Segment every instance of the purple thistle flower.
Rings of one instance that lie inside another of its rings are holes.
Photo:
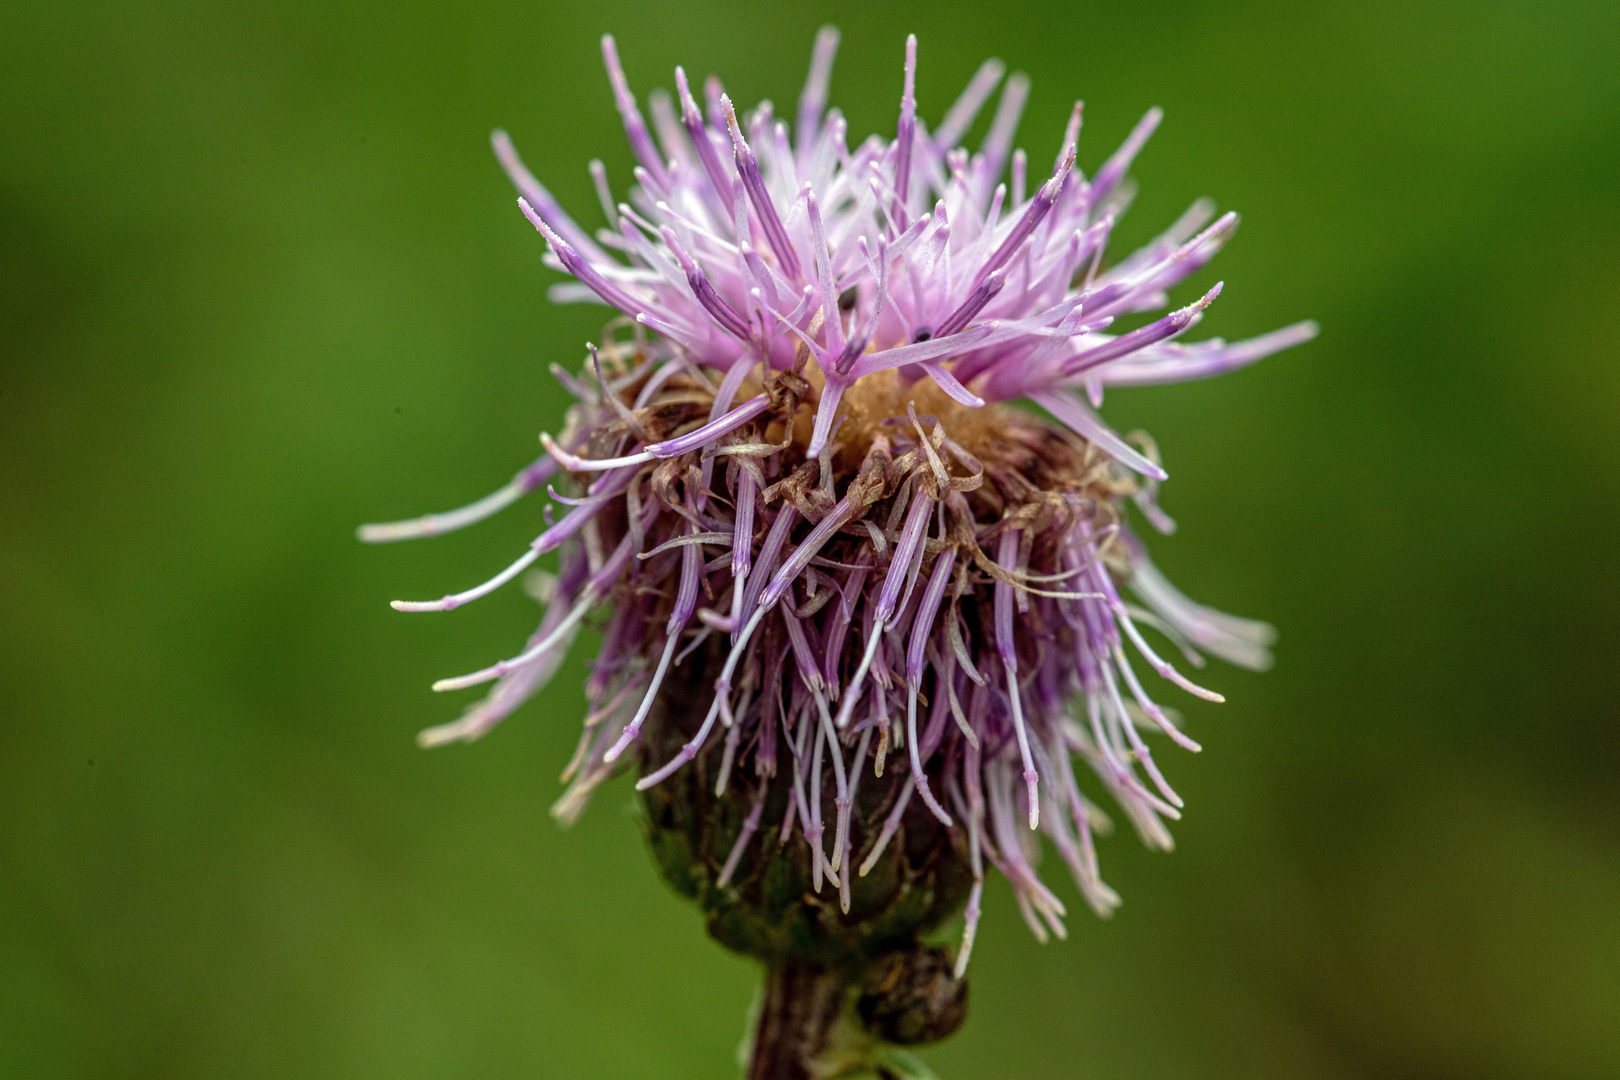
[[[1179,382],[1223,373],[1315,336],[1308,321],[1244,342],[1179,343],[1223,287],[1124,334],[1109,333],[1115,319],[1167,308],[1168,292],[1210,261],[1237,225],[1202,201],[1149,245],[1109,266],[1103,248],[1127,201],[1126,172],[1162,117],[1154,108],[1089,181],[1077,166],[1078,102],[1051,170],[1026,198],[1027,154],[1012,147],[1029,80],[1010,76],[979,151],[958,144],[1005,70],[987,61],[933,133],[916,111],[916,38],[907,38],[897,136],[847,147],[844,117],[825,106],[837,32],[821,32],[792,133],[766,106],[742,116],[712,79],[705,111],[677,68],[678,99],[654,98],[650,130],[606,36],[602,47],[615,100],[639,168],[626,202],[615,205],[600,166],[592,166],[610,226],[589,236],[530,174],[503,132],[493,142],[554,267],[575,279],[551,288],[554,301],[604,303],[619,313],[581,378],[563,380],[578,399],[545,455],[492,495],[458,511],[360,530],[369,542],[434,535],[475,522],[566,473],[580,494],[552,498],[570,508],[494,579],[434,602],[395,602],[400,611],[448,610],[495,590],[556,549],[561,569],[538,590],[548,612],[523,651],[484,670],[434,684],[437,691],[495,684],[461,719],[421,733],[423,746],[481,737],[546,684],[585,618],[606,610],[603,643],[586,684],[590,711],[555,814],[569,821],[636,747],[644,792],[695,768],[725,808],[724,862],[702,887],[732,897],[768,863],[761,844],[805,850],[812,896],[830,885],[843,916],[899,835],[933,828],[961,862],[968,918],[953,977],[968,967],[987,861],[1006,875],[1033,934],[1064,936],[1064,906],[1038,877],[1034,829],[1051,839],[1091,908],[1106,916],[1119,901],[1100,877],[1093,837],[1109,820],[1085,788],[1106,791],[1149,846],[1168,849],[1182,803],[1153,758],[1150,737],[1198,750],[1142,680],[1135,664],[1208,701],[1221,697],[1192,683],[1146,639],[1151,628],[1198,668],[1205,652],[1256,670],[1270,664],[1271,627],[1215,612],[1184,597],[1157,571],[1126,516],[1131,501],[1160,532],[1174,527],[1154,500],[1165,474],[1152,443],[1119,436],[1097,414],[1106,387]],[[1026,398],[1052,419],[1008,405]]]

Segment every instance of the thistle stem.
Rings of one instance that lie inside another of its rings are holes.
[[[851,972],[834,968],[820,968],[789,961],[768,967],[745,1072],[746,1080],[820,1080],[843,1071],[837,1059],[849,1051],[849,1024],[847,1019]]]

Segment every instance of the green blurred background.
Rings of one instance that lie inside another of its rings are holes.
[[[1322,339],[1217,382],[1113,395],[1109,417],[1156,434],[1174,477],[1162,496],[1182,531],[1152,548],[1189,594],[1281,627],[1278,667],[1264,676],[1215,669],[1227,706],[1183,705],[1206,752],[1166,766],[1191,806],[1174,856],[1147,854],[1127,835],[1104,843],[1104,872],[1127,902],[1111,923],[1077,914],[1068,943],[1036,946],[1000,882],[990,888],[966,1030],[925,1057],[947,1078],[1612,1078],[1620,1075],[1620,662],[1616,661],[1620,508],[1620,18],[1613,3],[1343,4],[817,4],[381,4],[7,4],[0,8],[0,915],[0,1077],[726,1078],[757,973],[704,938],[697,917],[655,879],[618,781],[571,832],[546,817],[582,715],[577,656],[542,698],[481,744],[424,754],[411,736],[458,710],[427,682],[510,653],[537,615],[516,588],[449,616],[398,616],[387,599],[438,594],[485,577],[537,531],[537,500],[463,535],[377,550],[353,542],[354,524],[457,505],[496,486],[530,458],[564,403],[545,366],[575,363],[602,310],[549,307],[540,245],[487,151],[488,129],[503,124],[565,205],[598,223],[585,162],[598,155],[621,186],[630,166],[599,59],[597,35],[614,31],[637,92],[672,83],[672,66],[722,74],[739,101],[795,101],[818,23],[845,31],[832,91],[857,133],[893,129],[903,34],[919,33],[921,111],[936,120],[985,54],[1030,72],[1035,88],[1019,141],[1043,161],[1076,95],[1088,100],[1080,163],[1093,170],[1150,104],[1169,116],[1137,167],[1142,194],[1117,239],[1143,241],[1203,193],[1246,214],[1240,238],[1195,283],[1230,282],[1202,329],[1232,338],[1315,316]]]

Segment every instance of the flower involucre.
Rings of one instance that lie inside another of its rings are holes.
[[[1003,872],[1034,935],[1063,934],[1064,904],[1037,876],[1037,828],[1052,841],[1091,907],[1106,915],[1119,901],[1100,876],[1092,836],[1109,821],[1086,790],[1104,789],[1150,847],[1167,848],[1182,802],[1160,771],[1151,740],[1199,749],[1144,685],[1144,671],[1216,702],[1163,657],[1166,650],[1201,668],[1205,652],[1252,669],[1268,665],[1272,629],[1189,601],[1155,567],[1126,517],[1129,502],[1159,532],[1174,528],[1154,499],[1164,474],[1151,441],[1117,435],[1097,415],[1105,388],[1204,379],[1310,339],[1316,326],[1304,322],[1249,341],[1180,343],[1222,287],[1123,334],[1109,333],[1114,320],[1167,307],[1169,291],[1206,265],[1234,233],[1238,217],[1200,200],[1154,242],[1113,263],[1104,258],[1110,231],[1131,197],[1127,171],[1161,117],[1155,108],[1088,180],[1075,163],[1082,108],[1077,102],[1048,169],[1012,146],[1029,82],[1012,74],[978,152],[958,145],[1004,74],[989,60],[933,130],[916,114],[916,38],[907,39],[897,132],[848,148],[844,116],[824,105],[837,34],[822,31],[792,127],[764,104],[742,115],[712,77],[700,102],[677,67],[677,96],[652,95],[650,130],[606,36],[605,65],[637,165],[626,202],[615,202],[601,163],[591,164],[608,226],[590,234],[533,178],[502,131],[492,141],[552,266],[575,280],[551,287],[554,301],[604,303],[620,313],[578,377],[558,375],[578,400],[544,454],[499,491],[459,511],[361,530],[373,542],[433,535],[478,521],[564,474],[577,492],[551,495],[566,508],[514,563],[488,582],[438,601],[394,604],[400,611],[449,610],[504,585],[555,549],[561,570],[542,585],[548,612],[524,649],[487,669],[434,684],[439,691],[493,685],[459,720],[421,733],[425,747],[483,736],[548,681],[587,616],[606,610],[602,645],[585,685],[590,710],[555,815],[568,821],[614,770],[639,759],[641,791],[679,782],[710,810],[650,803],[655,826],[680,832],[680,858],[659,851],[672,880],[705,898],[717,937],[762,955],[809,948],[793,928],[863,919],[864,947],[967,909],[956,975],[968,964],[987,862]],[[771,861],[796,851],[811,890],[781,890],[768,880]],[[782,896],[762,926],[730,911],[748,891]],[[896,923],[897,894],[927,880],[909,924]],[[890,862],[881,894],[861,900],[862,881]],[[902,857],[888,850],[905,833],[933,838]],[[927,862],[930,844],[955,859],[959,872]],[[1050,419],[1007,403],[1034,402]]]

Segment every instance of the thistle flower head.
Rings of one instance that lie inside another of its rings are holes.
[[[492,688],[458,720],[422,733],[424,746],[482,737],[548,681],[584,620],[604,611],[603,640],[584,688],[590,707],[556,815],[570,820],[614,770],[638,759],[655,826],[680,834],[688,890],[703,896],[716,932],[761,955],[800,947],[794,926],[858,927],[862,947],[950,915],[966,896],[967,925],[955,972],[968,964],[987,864],[1002,872],[1035,936],[1064,935],[1064,905],[1036,873],[1043,831],[1093,908],[1106,915],[1119,901],[1100,876],[1093,836],[1108,827],[1103,792],[1151,847],[1168,848],[1182,804],[1154,753],[1168,744],[1199,749],[1148,684],[1156,678],[1211,701],[1165,654],[1202,668],[1206,653],[1252,669],[1268,665],[1271,628],[1187,600],[1152,564],[1127,509],[1162,533],[1174,527],[1154,500],[1165,474],[1151,440],[1117,435],[1097,414],[1106,388],[1201,379],[1311,338],[1309,322],[1240,343],[1179,341],[1222,291],[1218,283],[1178,307],[1168,297],[1231,239],[1238,221],[1201,200],[1148,246],[1110,263],[1104,251],[1130,196],[1129,167],[1161,119],[1155,108],[1089,178],[1076,163],[1082,108],[1034,161],[1013,143],[1029,81],[988,61],[933,129],[917,114],[915,37],[907,39],[896,132],[849,146],[846,120],[825,101],[837,34],[822,31],[792,127],[767,104],[740,113],[716,79],[650,98],[650,128],[606,37],[602,53],[637,166],[620,202],[600,163],[591,164],[608,226],[590,233],[563,210],[498,131],[493,142],[552,266],[573,279],[551,287],[553,301],[602,303],[619,313],[578,376],[558,374],[578,400],[540,458],[494,494],[460,511],[361,530],[369,541],[431,535],[474,522],[555,479],[571,481],[548,528],[501,574],[466,591],[399,610],[449,610],[494,590],[557,550],[561,569],[541,587],[547,614],[522,651],[481,671],[435,683],[435,689]],[[960,141],[1000,83],[1000,104],[976,152]],[[795,859],[810,889],[778,889],[769,873],[779,859]],[[929,897],[897,931],[897,903],[925,885]],[[764,925],[733,916],[780,893]],[[1122,333],[1114,322],[1170,309]]]

